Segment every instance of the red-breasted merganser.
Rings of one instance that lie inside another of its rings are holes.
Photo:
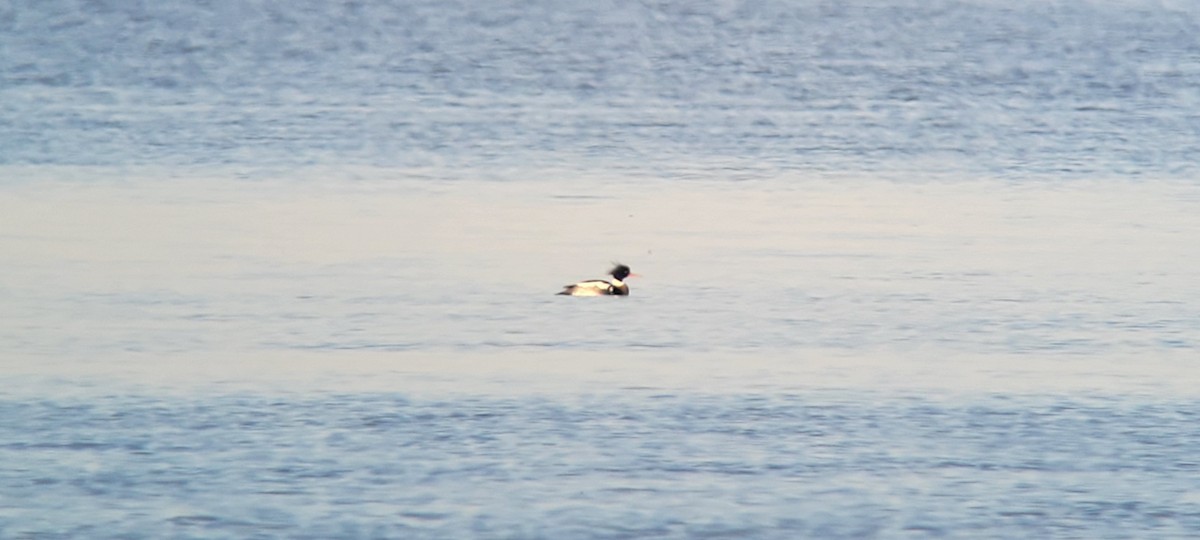
[[[616,264],[609,274],[613,277],[612,281],[600,280],[588,280],[565,286],[563,291],[556,294],[560,295],[581,296],[594,296],[613,295],[624,296],[629,294],[629,286],[622,281],[632,275],[629,267],[622,264]]]

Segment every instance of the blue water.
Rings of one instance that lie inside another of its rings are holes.
[[[753,538],[972,537],[1188,537],[1200,527],[1193,482],[1179,477],[1196,476],[1198,432],[1174,433],[1164,425],[1195,425],[1198,407],[1095,405],[1067,402],[1037,408],[1001,401],[958,408],[915,400],[888,405],[815,401],[811,396],[682,396],[646,394],[613,399],[469,399],[413,401],[397,396],[340,395],[283,399],[239,396],[165,402],[136,398],[3,404],[5,418],[37,418],[56,432],[35,439],[5,430],[6,537],[44,531],[43,537],[166,537],[607,538],[714,537]]]
[[[0,3],[0,509],[0,538],[1192,538],[1200,536],[1200,247],[1200,7],[1173,1],[609,2],[229,2],[18,0]],[[575,299],[552,294],[573,280],[599,278],[614,259],[639,271],[629,298]]]
[[[229,2],[9,1],[0,13],[0,143],[2,163],[68,164],[266,165],[367,164],[391,167],[458,167],[492,170],[507,166],[555,165],[668,172],[693,164],[747,171],[768,170],[952,173],[1008,177],[1049,176],[1188,177],[1200,161],[1200,90],[1200,10],[1187,2],[1129,1],[1063,2],[615,2],[585,7],[549,2]]]

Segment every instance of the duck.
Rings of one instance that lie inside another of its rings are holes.
[[[629,296],[629,287],[623,280],[630,276],[637,276],[631,273],[630,267],[617,262],[609,272],[612,277],[612,281],[604,280],[587,280],[564,286],[563,290],[557,295],[580,296]]]

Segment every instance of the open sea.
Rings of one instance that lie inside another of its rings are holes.
[[[491,0],[0,0],[0,539],[925,539],[1186,539],[1200,536],[1200,3],[1180,0],[595,1]],[[565,283],[603,277],[614,260],[634,268],[629,297],[556,297]]]

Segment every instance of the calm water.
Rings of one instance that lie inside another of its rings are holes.
[[[546,2],[120,2],[0,1],[0,498],[0,538],[1192,538],[1200,535],[1200,167],[1200,11],[1187,2],[611,2],[579,7]],[[565,282],[601,277],[613,259],[639,271],[629,298],[578,299],[553,296]]]

